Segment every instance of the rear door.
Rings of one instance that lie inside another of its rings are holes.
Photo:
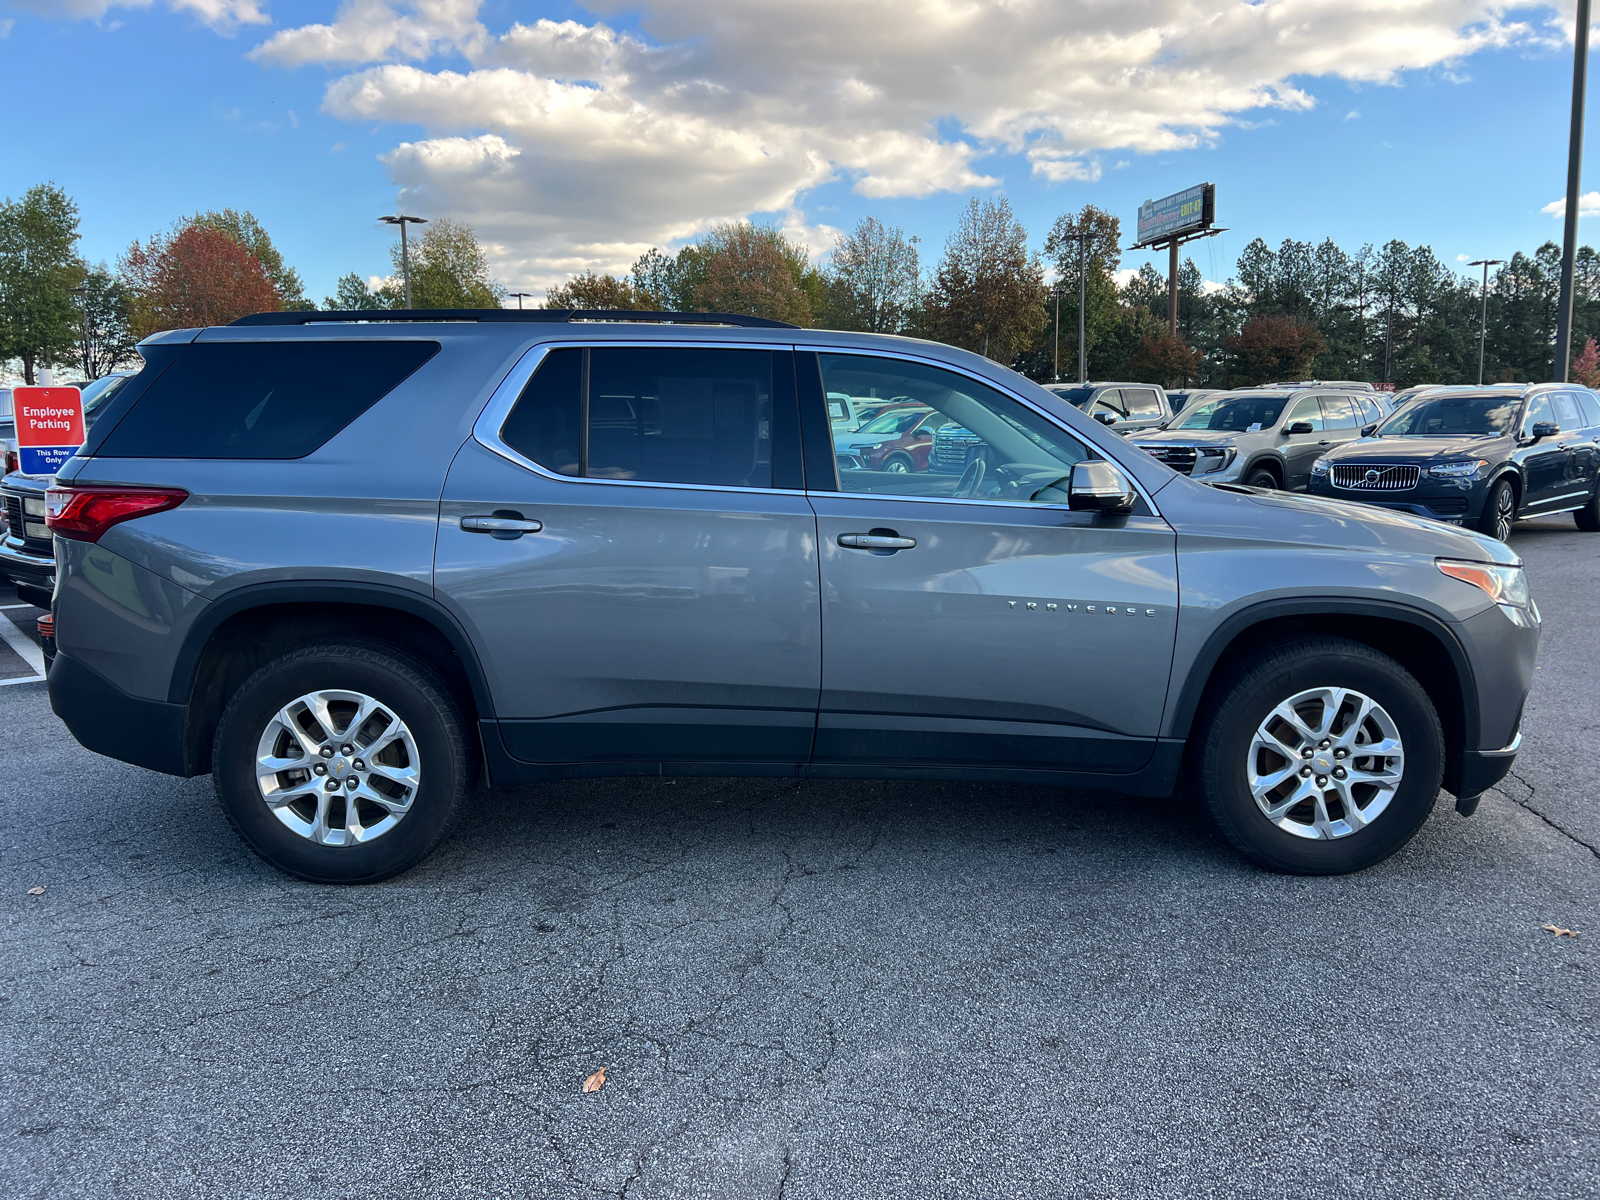
[[[820,679],[820,628],[815,519],[801,488],[792,350],[674,344],[571,346],[533,352],[498,391],[450,470],[443,495],[435,574],[436,593],[459,616],[483,654],[506,751],[531,763],[698,762],[802,763],[810,753]]]
[[[1090,447],[1017,400],[974,378],[916,359],[842,351],[821,353],[810,368],[830,387],[874,385],[913,395],[979,439],[960,476],[840,470],[836,491],[813,482],[810,498],[818,514],[823,599],[823,692],[814,761],[818,766],[859,764],[1131,772],[1145,765],[1153,753],[1171,668],[1178,596],[1174,532],[1147,508],[1130,517],[1109,519],[1068,510],[1065,490],[1072,465],[1091,455]]]

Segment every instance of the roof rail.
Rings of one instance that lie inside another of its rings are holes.
[[[328,311],[294,310],[251,314],[231,322],[230,327],[292,326],[314,324],[364,322],[438,322],[517,323],[613,322],[731,326],[738,327],[792,329],[798,327],[781,321],[752,316],[715,312],[663,312],[620,310],[496,309],[397,309]]]

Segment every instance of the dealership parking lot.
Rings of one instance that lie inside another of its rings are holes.
[[[598,1196],[1569,1197],[1600,1192],[1600,959],[1599,541],[1564,517],[1520,524],[1514,534],[1546,624],[1516,772],[1466,821],[1444,800],[1413,844],[1364,876],[1324,879],[1269,876],[1238,859],[1185,799],[1155,803],[1021,786],[738,780],[568,782],[484,795],[451,843],[410,873],[373,888],[300,885],[256,861],[232,836],[204,778],[179,782],[82,751],[51,714],[30,653],[34,609],[4,608],[0,644],[0,1170],[17,1196]],[[592,1095],[580,1085],[602,1066],[608,1081]]]

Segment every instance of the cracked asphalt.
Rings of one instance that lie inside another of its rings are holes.
[[[485,794],[452,842],[408,876],[365,890],[312,887],[278,876],[241,848],[217,810],[207,780],[176,781],[83,752],[50,714],[41,684],[0,687],[0,1176],[14,1197],[1140,1197],[1573,1197],[1600,1194],[1597,944],[1600,940],[1600,708],[1592,667],[1600,658],[1600,541],[1559,517],[1517,528],[1547,625],[1517,773],[1465,820],[1444,799],[1416,841],[1360,877],[1294,880],[1240,862],[1187,801],[1148,802],[1035,787],[727,780],[574,782]],[[580,1083],[603,1065],[609,1082],[589,1096]]]

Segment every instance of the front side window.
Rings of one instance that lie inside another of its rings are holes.
[[[1524,436],[1533,436],[1534,426],[1540,423],[1557,423],[1547,394],[1540,394],[1533,397],[1530,401],[1523,421],[1522,430]]]
[[[915,456],[910,470],[888,471],[839,467],[839,483],[841,491],[884,495],[968,498],[1007,502],[1065,504],[1073,465],[1091,457],[1088,447],[1061,428],[996,389],[958,373],[910,361],[870,356],[822,353],[818,356],[825,390],[864,394],[903,396],[930,412],[919,428],[932,431],[926,457]]]
[[[1129,413],[1124,401],[1124,393],[1116,389],[1107,389],[1096,397],[1091,413],[1103,411],[1113,413],[1119,420],[1128,418]]]
[[[672,347],[601,347],[551,350],[532,377],[500,429],[505,444],[554,473],[591,478],[736,487],[772,487],[773,351]]]
[[[1286,430],[1297,423],[1304,422],[1311,425],[1313,431],[1321,431],[1324,427],[1322,411],[1317,398],[1313,396],[1305,396],[1296,401],[1284,419],[1284,426]]]
[[[1554,397],[1554,402],[1559,422],[1564,430],[1573,430],[1581,427],[1583,422],[1579,413],[1575,397],[1568,393],[1557,393]]]

